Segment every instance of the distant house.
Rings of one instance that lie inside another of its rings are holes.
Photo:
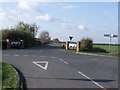
[[[75,42],[69,42],[69,49],[76,49],[77,46]]]

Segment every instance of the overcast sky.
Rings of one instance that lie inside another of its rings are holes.
[[[53,38],[58,38],[62,41],[66,41],[69,40],[69,35],[72,35],[73,37],[73,41],[79,41],[84,37],[88,37],[92,38],[95,43],[97,42],[100,43],[107,43],[109,42],[109,38],[105,38],[104,35],[104,33],[118,34],[118,3],[116,2],[62,2],[30,2],[20,1],[18,2],[7,2],[1,3],[0,16],[0,28],[4,28],[14,26],[20,21],[23,21],[30,24],[32,23],[36,23],[40,28],[39,27],[39,32],[46,30],[50,32],[50,36]],[[117,43],[117,39],[113,37],[112,42],[113,43]]]

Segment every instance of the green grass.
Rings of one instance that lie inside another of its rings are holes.
[[[106,50],[108,53],[101,53],[103,54],[116,55],[118,55],[118,46],[113,46],[112,44],[109,48],[109,45],[93,45],[94,48],[98,48]],[[119,45],[119,47],[120,47],[120,46]]]
[[[118,56],[119,55],[120,57],[120,52],[119,54],[120,50],[120,44],[119,46],[115,45],[111,45],[109,49],[109,45],[93,45],[93,50],[92,50],[88,52],[81,52],[81,51],[77,53],[81,53],[92,54],[96,54],[105,55],[114,56]],[[60,44],[60,48],[63,49],[65,49],[65,47],[63,48],[63,44],[65,46],[65,42],[61,43]],[[74,53],[77,51],[75,50],[65,50],[65,52],[70,52]]]
[[[118,56],[118,47],[120,50],[120,46],[113,46],[111,45],[109,50],[109,46],[107,45],[93,45],[93,50],[90,52],[91,51],[87,52],[89,51],[85,52],[83,52],[81,51],[77,53],[84,54],[92,54],[105,55],[114,56]],[[77,51],[75,50],[65,50],[65,52],[69,52],[74,53]]]
[[[17,87],[18,85],[19,76],[18,76],[16,71],[11,65],[6,63],[2,63],[2,89],[9,88],[19,88]]]

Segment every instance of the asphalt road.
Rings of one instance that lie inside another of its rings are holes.
[[[3,61],[9,63],[13,65],[22,72],[25,78],[26,82],[27,88],[100,88],[104,90],[107,88],[117,88],[118,86],[118,58],[116,57],[95,56],[89,55],[83,55],[71,53],[67,53],[57,47],[57,45],[50,45],[46,46],[36,47],[33,48],[17,50],[3,50],[2,55],[2,57]],[[46,69],[44,69],[38,66],[34,63],[32,62],[40,62],[42,61],[47,62]]]

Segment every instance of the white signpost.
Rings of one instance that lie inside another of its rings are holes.
[[[112,38],[117,38],[118,36],[119,35],[109,34],[104,34],[104,37],[109,37],[110,38],[109,41],[109,53],[111,49],[111,47],[110,49],[111,43]]]

